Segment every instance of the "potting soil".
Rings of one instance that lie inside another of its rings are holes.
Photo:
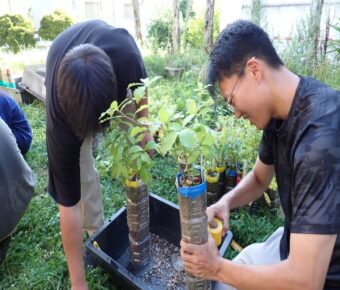
[[[150,233],[151,243],[151,256],[149,265],[143,269],[138,271],[133,269],[130,263],[126,268],[133,273],[133,274],[142,280],[153,289],[161,289],[182,290],[186,289],[185,280],[185,273],[181,264],[179,248],[175,246],[167,241],[152,233]],[[129,249],[127,253],[122,255],[118,262],[123,265],[126,264],[126,260],[129,255]]]

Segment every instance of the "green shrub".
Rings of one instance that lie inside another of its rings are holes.
[[[330,50],[329,52],[335,54],[335,58],[338,62],[340,59],[340,39],[336,39],[332,41],[331,41],[329,46]],[[338,23],[335,25],[331,25],[331,27],[337,31],[340,35],[340,18],[338,18]]]
[[[165,57],[157,54],[158,55],[154,54],[156,55],[151,55],[144,57],[144,62],[148,75],[153,76],[161,76],[165,77],[166,76],[165,71],[166,60]]]
[[[205,21],[204,16],[202,13],[193,18],[190,18],[188,22],[188,30],[185,37],[186,37],[185,42],[185,43],[191,47],[196,48],[202,48],[203,46],[204,30],[204,25]],[[213,36],[214,41],[215,41],[219,33],[219,12],[215,12],[214,17],[214,38]]]
[[[32,22],[29,20],[25,19],[20,15],[7,14],[0,17],[0,46],[6,48],[10,51],[14,53],[18,53],[22,48],[27,48],[36,46],[36,41],[34,37],[34,28]]]
[[[198,76],[200,81],[205,82],[205,73],[203,67],[207,61],[207,55],[203,50],[199,49],[187,49],[184,53],[172,56],[164,53],[165,51],[150,55],[144,57],[144,63],[147,71],[150,76],[160,76],[167,77],[167,73],[165,71],[165,66],[170,66],[172,65],[176,67],[180,66],[184,68],[185,79],[189,78],[193,80],[197,80]]]
[[[147,37],[150,42],[151,46],[155,51],[159,48],[164,49],[168,47],[171,40],[172,19],[169,17],[164,16],[166,17],[155,19],[153,19],[148,26],[147,31]]]
[[[73,22],[71,18],[66,14],[62,11],[58,10],[55,10],[52,14],[46,15],[41,19],[40,23],[40,27],[38,32],[40,37],[45,40],[53,40],[60,33],[73,24]]]

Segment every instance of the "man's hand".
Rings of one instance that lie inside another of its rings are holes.
[[[216,217],[222,220],[223,226],[222,235],[224,236],[227,232],[229,228],[229,218],[230,210],[227,203],[224,198],[221,198],[218,202],[214,204],[207,208],[206,212],[208,219],[208,224],[214,229],[217,225],[214,219]]]
[[[208,242],[202,245],[197,245],[188,243],[183,240],[181,242],[181,256],[185,270],[195,276],[201,278],[209,280],[217,280],[217,274],[219,270],[220,264],[222,258],[220,256],[214,240],[209,233]]]

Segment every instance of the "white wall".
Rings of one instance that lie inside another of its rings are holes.
[[[29,9],[36,30],[38,30],[40,21],[44,15],[52,13],[56,8],[65,11],[76,23],[87,19],[85,9],[85,2],[101,2],[101,15],[99,18],[116,27],[123,27],[129,31],[133,36],[135,34],[132,5],[131,8],[132,18],[127,18],[125,5],[131,5],[131,0],[25,0],[0,0],[0,15],[10,12],[23,15],[25,17],[29,16]],[[172,0],[140,0],[140,9],[142,34],[145,36],[147,31],[147,25],[153,18],[162,16],[161,11],[172,9]],[[9,2],[11,3],[11,9],[10,11]]]
[[[277,37],[281,39],[285,39],[289,37],[297,23],[307,15],[310,9],[311,4],[311,0],[267,0],[264,4],[264,16],[267,24],[266,29],[269,34],[273,37]],[[236,1],[228,0],[222,0],[221,7],[221,15],[220,26],[222,30],[227,24],[232,22],[237,19],[249,19],[249,7],[252,0],[240,0]],[[330,16],[331,22],[335,24],[340,16],[340,0],[325,0],[323,10],[321,29],[325,28],[325,20],[328,12]],[[334,29],[330,29],[330,38],[340,39],[340,35]]]
[[[34,24],[37,30],[39,27],[39,22],[44,15],[50,13],[56,9],[60,9],[66,12],[77,22],[87,19],[85,13],[85,2],[100,2],[102,9],[101,19],[116,27],[124,27],[133,35],[135,35],[134,23],[133,19],[127,19],[124,14],[124,4],[130,4],[131,0],[24,0],[10,0],[11,3],[12,13],[18,13],[27,17],[30,9]],[[264,7],[265,18],[267,24],[266,31],[273,37],[284,39],[290,36],[292,31],[298,20],[301,20],[309,11],[311,0],[266,0]],[[249,6],[252,0],[216,0],[215,9],[220,11],[220,26],[222,30],[229,23],[239,18],[249,19]],[[162,17],[166,10],[172,14],[172,0],[140,0],[141,20],[142,35],[145,37],[147,30],[147,26],[151,19]],[[324,7],[324,12],[322,16],[322,23],[325,22],[326,15],[329,11],[331,18],[333,22],[340,17],[340,0],[325,0]],[[0,15],[9,12],[9,0],[0,0]],[[194,8],[200,10],[205,10],[206,0],[193,0]],[[339,39],[340,35],[332,28],[330,31],[330,37],[334,39]]]

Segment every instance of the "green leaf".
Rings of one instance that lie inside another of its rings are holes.
[[[129,175],[129,171],[127,167],[125,166],[121,166],[121,177],[122,175],[125,180]]]
[[[193,151],[189,156],[187,159],[187,163],[190,164],[194,163],[199,157],[200,156],[200,152],[197,150],[195,151]]]
[[[212,151],[210,146],[202,146],[201,148],[202,154],[204,157],[205,158],[211,160],[215,158],[216,156],[216,151],[214,155],[214,151],[213,149]]]
[[[215,137],[212,130],[208,128],[207,127],[206,133],[203,140],[202,145],[211,146],[215,143]]]
[[[128,152],[130,154],[138,153],[139,152],[143,152],[143,148],[142,147],[138,145],[135,145],[131,147]]]
[[[120,118],[119,123],[128,127],[128,128],[132,127],[132,126],[131,122],[125,121],[123,120],[125,119],[121,119]]]
[[[140,101],[140,100],[145,97],[145,92],[146,88],[145,86],[141,86],[137,88],[133,91],[133,95],[135,100],[138,105]]]
[[[118,105],[117,101],[113,101],[110,106],[109,110],[112,111],[116,111],[118,109]]]
[[[141,156],[142,163],[143,162],[144,162],[148,164],[151,163],[152,160],[151,159],[147,153],[143,153]]]
[[[149,119],[145,117],[140,117],[142,118],[138,118],[136,121],[144,125],[148,125],[148,123]]]
[[[121,171],[121,167],[119,166],[112,166],[111,169],[111,176],[114,178],[116,178],[120,176]]]
[[[162,141],[159,148],[162,155],[165,155],[173,146],[177,138],[178,134],[178,132],[170,132]]]
[[[191,99],[187,99],[189,100],[186,100],[186,109],[189,114],[195,114],[197,112],[197,108],[195,100]]]
[[[170,118],[170,115],[167,109],[163,108],[161,108],[158,113],[158,116],[161,122],[165,123],[169,123],[168,122]]]
[[[173,120],[171,121],[175,121],[179,119],[182,119],[184,116],[182,112],[181,112],[174,114],[171,119]]]
[[[149,141],[146,145],[144,149],[146,151],[153,150],[151,149],[156,150],[158,149],[158,144],[153,141]]]
[[[191,115],[193,114],[189,115],[183,120],[182,125],[184,128],[195,116],[196,115]]]
[[[137,143],[142,141],[144,138],[145,134],[140,134],[136,139],[136,141]]]
[[[118,147],[115,146],[111,146],[110,151],[112,156],[117,156],[118,152]]]
[[[152,84],[161,78],[161,76],[156,76],[151,79],[147,78],[145,79],[141,79],[141,80],[145,85],[146,87],[150,87],[151,83]]]
[[[168,126],[169,130],[174,131],[180,131],[184,128],[179,124],[174,122],[171,122]]]
[[[130,160],[131,162],[140,158],[140,153],[133,153],[135,154],[131,154],[129,158],[129,162]]]
[[[179,134],[179,139],[181,144],[188,149],[193,149],[196,147],[197,143],[197,137],[194,131],[190,129],[183,129]]]
[[[131,88],[137,86],[141,86],[145,84],[142,82],[138,83],[130,83],[128,86],[128,88]]]
[[[130,135],[132,137],[134,137],[138,134],[142,132],[144,132],[148,129],[145,127],[141,127],[137,126],[135,127],[131,130]]]
[[[142,162],[142,160],[140,159],[138,159],[136,160],[137,164],[137,170],[140,171],[142,167],[141,168]]]
[[[139,174],[143,182],[147,184],[151,181],[151,175],[149,171],[149,170],[144,167],[140,169]]]

